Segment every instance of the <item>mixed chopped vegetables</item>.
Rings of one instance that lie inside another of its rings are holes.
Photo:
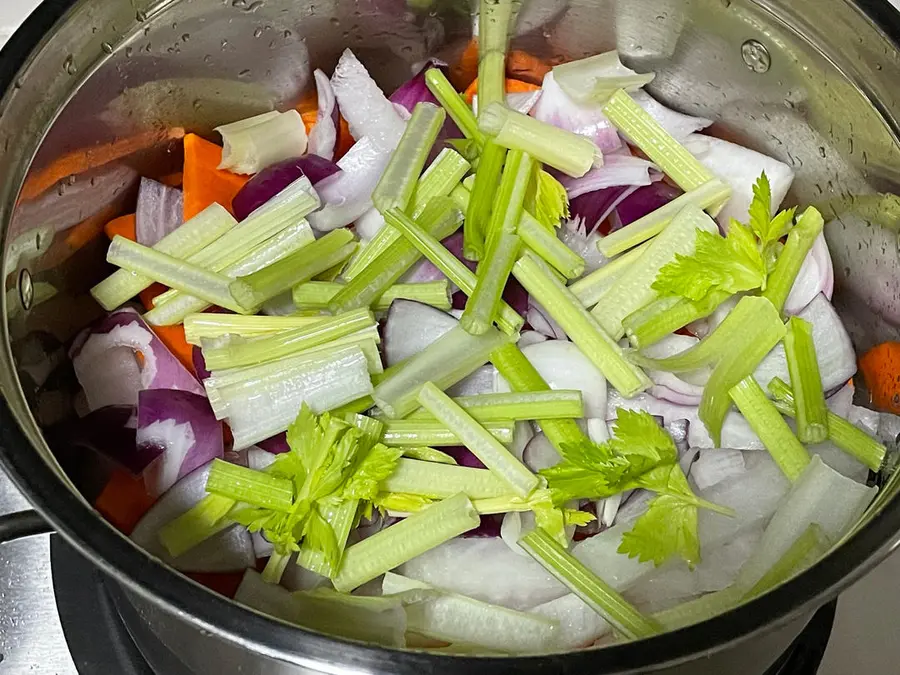
[[[795,575],[840,542],[876,495],[871,483],[899,429],[895,417],[854,406],[855,350],[830,301],[834,280],[820,213],[813,206],[779,209],[792,181],[789,166],[701,132],[711,121],[671,111],[642,89],[654,76],[623,67],[615,51],[553,66],[523,52],[507,52],[513,2],[496,0],[482,3],[478,38],[453,68],[434,58],[388,98],[351,51],[343,52],[332,77],[316,70],[316,108],[269,112],[218,127],[223,146],[185,134],[183,178],[171,185],[144,178],[134,214],[110,221],[108,262],[120,269],[91,290],[108,315],[77,338],[69,351],[83,393],[83,417],[70,433],[117,465],[97,507],[137,542],[184,573],[240,574],[235,600],[307,628],[389,645],[484,653],[543,652],[646,637],[727,611]],[[865,374],[881,406],[897,405],[873,383],[885,381],[881,361]]]

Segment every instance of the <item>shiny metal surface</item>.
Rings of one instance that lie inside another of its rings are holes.
[[[470,24],[462,2],[418,3],[415,11],[399,0],[230,0],[51,0],[9,45],[22,69],[10,74],[0,62],[0,84],[9,85],[0,106],[0,205],[6,278],[0,384],[10,410],[0,410],[0,457],[30,497],[74,543],[141,597],[166,632],[169,614],[240,646],[297,665],[338,672],[485,672],[512,666],[519,672],[584,671],[609,673],[670,667],[681,673],[697,672],[713,653],[751,634],[786,626],[839,592],[886,555],[900,539],[900,507],[885,498],[886,507],[841,550],[783,588],[711,623],[635,645],[624,645],[593,652],[508,661],[439,658],[360,647],[297,630],[237,608],[148,559],[95,515],[83,498],[95,488],[72,455],[52,453],[40,431],[70,413],[71,378],[45,365],[62,363],[65,343],[98,312],[84,291],[104,273],[99,223],[133,202],[136,176],[166,174],[180,163],[178,147],[160,132],[177,125],[199,130],[297,100],[309,85],[309,64],[329,70],[345,45],[355,49],[387,90],[407,77],[413,64],[435,51],[451,59],[465,44]],[[898,334],[900,307],[897,199],[874,194],[897,191],[900,72],[900,21],[883,2],[839,0],[533,0],[524,4],[516,44],[552,59],[573,58],[617,47],[629,66],[658,72],[652,92],[674,107],[716,119],[715,133],[761,150],[791,164],[798,174],[789,201],[820,204],[830,216],[826,231],[835,261],[838,303],[860,349]],[[160,138],[141,151],[78,175],[48,175],[47,168],[67,152],[153,132]],[[749,68],[742,46],[749,42],[769,59],[768,68]],[[786,644],[793,628],[756,638]],[[69,238],[72,226],[97,237]],[[731,660],[751,667],[745,651]]]

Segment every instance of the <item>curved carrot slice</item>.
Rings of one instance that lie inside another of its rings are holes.
[[[506,63],[506,73],[508,77],[534,84],[540,85],[548,72],[552,69],[551,65],[539,58],[527,52],[519,50],[513,50],[508,53]]]
[[[218,169],[221,162],[222,148],[194,134],[187,134],[184,138],[184,175],[183,184],[184,206],[184,217],[185,221],[195,216],[213,203],[219,203],[231,212],[233,199],[250,178]]]
[[[301,117],[304,123],[306,130],[307,134],[309,134],[315,125],[317,120],[318,111],[316,110],[301,112]]]
[[[476,79],[478,72],[479,51],[477,38],[471,38],[456,65],[451,67],[448,78],[457,90],[464,90]]]
[[[871,395],[872,403],[876,408],[896,414],[900,414],[900,342],[885,342],[869,350],[859,360],[860,369],[867,387]]]
[[[541,88],[540,86],[532,83],[510,78],[506,78],[505,83],[506,93],[519,93],[535,91]],[[464,92],[465,101],[471,105],[474,97],[477,93],[478,87],[477,77]]]
[[[94,503],[95,508],[112,524],[124,534],[129,535],[143,516],[153,504],[155,500],[148,494],[142,478],[134,476],[124,469],[116,469],[112,473],[105,487]]]
[[[169,326],[153,326],[152,330],[160,339],[164,344],[192,374],[194,372],[193,359],[193,346],[187,343],[185,337],[185,333],[183,324]]]
[[[104,231],[107,237],[111,240],[118,235],[128,239],[132,241],[136,241],[136,214],[128,214],[114,219],[108,222],[104,227]]]

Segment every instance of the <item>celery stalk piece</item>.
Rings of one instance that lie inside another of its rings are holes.
[[[690,152],[679,143],[623,90],[618,90],[603,108],[604,113],[612,123],[680,187],[687,192],[694,190],[715,178]]]
[[[383,441],[385,445],[395,447],[416,447],[423,446],[450,447],[459,445],[459,440],[455,432],[440,422],[432,420],[404,420],[386,421]],[[508,421],[500,422],[485,422],[484,427],[498,443],[508,444],[512,442],[514,422]]]
[[[554,275],[546,265],[531,253],[526,253],[515,265],[513,273],[522,286],[541,304],[560,325],[569,337],[596,366],[622,395],[629,398],[650,387],[652,383],[643,371],[625,358],[622,349],[603,329],[598,321]]]
[[[352,233],[345,229],[336,229],[293,254],[263,269],[246,276],[240,277],[231,284],[231,292],[239,302],[254,306],[258,306],[282,293],[349,258],[356,246]]]
[[[488,139],[482,152],[467,206],[464,233],[463,255],[470,260],[480,260],[484,253],[485,241],[496,194],[507,154],[506,149]]]
[[[554,232],[551,232],[526,211],[523,211],[518,227],[517,232],[523,243],[532,251],[539,256],[568,279],[574,279],[579,277],[583,274],[585,266],[584,260],[556,237]]]
[[[730,397],[747,420],[754,432],[758,435],[780,469],[792,482],[798,478],[810,461],[810,455],[790,429],[777,409],[768,398],[762,389],[752,376],[748,376],[732,388],[729,392]]]
[[[788,580],[821,558],[828,550],[830,543],[823,529],[817,524],[813,522],[794,542],[782,556],[759,580],[744,596],[744,600],[749,600],[765,593]]]
[[[507,344],[500,347],[490,354],[490,360],[514,392],[527,393],[550,392],[550,387],[515,344]],[[538,423],[550,442],[561,455],[565,457],[564,446],[590,442],[588,438],[575,421],[570,419],[561,419],[539,418]]]
[[[583,277],[569,286],[570,291],[575,295],[584,306],[590,308],[595,305],[610,286],[618,279],[620,275],[638,259],[649,246],[651,242],[646,242],[631,250],[610,260],[603,266]]]
[[[599,240],[598,248],[606,257],[612,257],[628,250],[655,236],[665,229],[676,215],[687,205],[692,205],[704,210],[719,206],[730,198],[731,188],[719,179],[713,178],[652,212]]]
[[[657,299],[657,292],[651,287],[661,268],[675,258],[676,254],[692,255],[695,249],[698,229],[717,234],[718,228],[712,219],[697,207],[686,206],[673,220],[669,226],[653,239],[649,246],[635,263],[626,269],[601,297],[592,312],[609,336],[617,340],[624,335],[623,320],[631,313]]]
[[[514,12],[514,2],[510,0],[482,0],[479,4],[479,53],[478,76],[479,96],[482,108],[486,107],[492,103],[505,104],[505,86],[506,56],[512,19]]]
[[[462,443],[517,495],[526,497],[538,487],[540,479],[487,431],[448,396],[432,383],[428,382],[421,387],[418,396],[419,402],[439,421],[454,432]]]
[[[208,495],[190,509],[160,528],[158,538],[170,555],[177,558],[222,530],[232,525],[232,521],[226,517],[236,503],[234,499],[217,495]]]
[[[495,202],[492,207],[491,217],[488,223],[488,228],[485,234],[486,241],[499,232],[513,233],[517,231],[519,222],[523,213],[526,194],[537,166],[532,157],[526,152],[518,150],[513,150],[507,153],[506,159],[502,172]]]
[[[616,90],[623,89],[628,91],[639,89],[653,80],[656,73],[636,73],[622,65],[617,51],[613,50],[593,56],[553,66],[553,74],[559,85],[569,96],[579,103],[604,103]]]
[[[810,323],[794,315],[788,322],[788,329],[784,339],[786,359],[795,401],[798,438],[804,443],[821,443],[828,437],[828,413],[812,335],[812,327]]]
[[[454,398],[454,402],[480,423],[488,422],[557,419],[579,419],[585,416],[581,391],[576,390],[556,390],[516,393],[502,393],[484,394]],[[406,419],[433,419],[428,411],[420,408]]]
[[[187,259],[224,235],[236,226],[237,222],[225,208],[215,202],[197,215],[163,238],[152,248],[156,251],[183,259]],[[153,284],[153,279],[125,270],[119,270],[91,289],[91,295],[104,309],[111,311]]]
[[[486,363],[491,353],[496,349],[515,340],[516,336],[509,336],[493,328],[483,335],[472,336],[459,326],[455,326],[424,350],[405,361],[376,387],[373,396],[378,407],[390,418],[395,419],[405,417],[419,406],[417,399],[419,389],[427,382],[432,381],[437,387],[446,389],[455,384]]]
[[[655,613],[652,617],[668,630],[673,630],[705,621],[733,609],[742,603],[744,595],[744,589],[733,585],[717,591],[706,594],[663,611]]]
[[[460,325],[469,332],[476,335],[485,333],[493,324],[493,319],[500,307],[502,294],[519,253],[521,241],[516,233],[498,232],[490,238],[486,255],[478,268],[477,280],[474,292],[468,298],[464,312],[460,319]]]
[[[349,534],[353,527],[359,507],[359,500],[353,499],[343,501],[337,504],[325,504],[319,508],[323,510],[322,515],[332,528],[336,542],[341,550],[345,549]],[[328,577],[334,573],[332,566],[324,554],[320,551],[309,547],[304,540],[296,560],[297,564],[315,573]]]
[[[401,458],[394,473],[381,483],[380,489],[387,492],[418,495],[435,499],[444,499],[462,492],[471,499],[482,499],[504,497],[509,494],[509,487],[492,472],[488,470]]]
[[[418,180],[413,197],[413,206],[408,216],[417,221],[433,198],[449,196],[472,166],[460,154],[446,147],[438,155]],[[347,280],[351,280],[363,269],[368,266],[392,244],[400,238],[399,234],[386,225],[367,243],[348,265],[342,276]]]
[[[446,114],[442,108],[426,102],[421,102],[416,105],[396,148],[372,195],[372,202],[377,209],[382,212],[391,208],[398,208],[404,211],[410,206],[417,182],[430,152],[444,123]]]
[[[335,414],[343,414],[354,413],[359,414],[364,413],[375,406],[374,399],[370,396],[364,396],[349,403],[334,409],[332,412]]]
[[[347,548],[338,574],[333,581],[335,589],[341,592],[349,592],[361,585],[441,544],[478,526],[480,519],[471,502],[464,494],[458,494],[450,498],[438,502],[382,531]]]
[[[602,157],[593,142],[587,138],[562,129],[523,114],[511,110],[498,102],[482,107],[479,116],[479,129],[498,144],[509,149],[516,149],[526,151],[538,161],[553,167],[572,177],[581,177],[590,170],[596,161],[601,161]]]
[[[410,459],[419,460],[430,463],[435,463],[451,465],[458,465],[454,457],[442,451],[432,448],[431,447],[412,447],[403,449],[403,456]]]
[[[432,68],[425,72],[425,81],[428,88],[438,101],[466,138],[476,141],[479,145],[483,144],[484,139],[478,128],[476,119],[470,107],[447,79],[443,72],[437,68]]]
[[[692,322],[710,316],[717,307],[730,297],[726,292],[712,291],[704,300],[697,302],[684,298],[672,296],[658,299],[627,316],[623,321],[626,336],[634,347],[640,349],[652,345],[668,335]]]
[[[217,338],[227,335],[237,335],[245,337],[254,337],[292,329],[309,327],[328,318],[324,316],[292,316],[288,317],[250,316],[208,313],[198,313],[185,316],[184,324],[186,340],[189,344],[200,346],[202,338]]]
[[[333,314],[362,307],[368,307],[392,285],[421,258],[419,251],[401,236],[366,267],[360,271],[334,297],[328,306]],[[440,197],[432,200],[417,221],[425,230],[440,240],[454,233],[462,223],[463,217],[450,198]]]
[[[395,284],[388,288],[372,305],[372,311],[387,311],[394,300],[399,299],[412,300],[444,310],[449,310],[452,306],[449,284],[446,279],[432,282]],[[296,286],[293,291],[293,301],[298,310],[325,310],[333,298],[342,288],[343,284],[330,282],[312,281]]]
[[[477,276],[442,245],[440,241],[426,232],[413,221],[399,211],[390,211],[385,214],[386,221],[399,231],[418,251],[446,275],[448,279],[461,289],[466,295],[471,296],[476,286]],[[506,333],[515,335],[524,323],[524,319],[510,306],[502,300],[496,316],[496,323]]]
[[[829,411],[827,415],[828,438],[843,451],[859,460],[873,471],[880,471],[883,466],[887,450],[885,446],[845,419]],[[775,398],[775,405],[781,413],[792,417],[796,416],[794,396],[789,386],[777,376],[769,383],[769,390]]]
[[[240,340],[215,348],[203,349],[203,355],[208,370],[215,370],[247,366],[280,359],[330,342],[369,328],[376,328],[375,318],[369,310],[361,309],[335,316],[307,327],[283,331],[272,335]]]
[[[307,149],[308,139],[304,123],[299,112],[292,109],[282,113],[274,112],[267,113],[216,128],[223,140],[222,158],[219,168],[242,174],[254,174],[271,165],[281,161],[303,155]]]
[[[141,245],[118,235],[113,240],[107,254],[107,261],[115,265],[203,299],[208,302],[241,313],[250,313],[252,308],[241,303],[234,298],[229,290],[230,279],[223,275],[211,272],[153,249]]]
[[[785,245],[778,258],[774,271],[769,275],[766,288],[763,294],[781,312],[803,262],[815,240],[823,229],[824,221],[820,212],[812,206],[805,210],[789,233]]]
[[[538,529],[518,540],[521,547],[545,569],[573,592],[620,633],[628,639],[639,639],[649,637],[662,632],[662,627],[654,620],[642,614],[616,591],[555,541],[552,537],[542,530]]]
[[[216,458],[212,464],[205,489],[211,494],[256,506],[286,513],[291,511],[294,497],[294,485],[290,479],[280,478],[221,460]]]

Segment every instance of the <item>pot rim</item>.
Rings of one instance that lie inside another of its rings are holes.
[[[432,654],[373,646],[313,632],[248,610],[194,582],[145,553],[92,509],[81,497],[62,485],[59,476],[31,445],[8,401],[3,399],[0,411],[0,464],[33,505],[76,548],[112,578],[139,595],[199,627],[257,653],[323,672],[341,673],[382,671],[402,674],[465,672],[478,675],[513,669],[518,673],[575,672],[611,673],[640,672],[676,665],[702,654],[709,654],[778,626],[831,599],[878,564],[900,544],[900,498],[891,501],[844,545],[797,577],[741,607],[704,622],[637,642],[557,654],[509,657],[480,657]],[[79,0],[44,0],[0,51],[0,94],[5,93],[37,44]],[[900,49],[900,13],[885,0],[856,0],[856,6]],[[7,367],[12,364],[7,345],[3,349]],[[20,388],[8,393],[24,402]],[[27,424],[38,428],[26,407]],[[335,663],[336,648],[341,652],[341,663]],[[298,650],[298,634],[304,636]],[[654,657],[665,653],[665,661]]]

